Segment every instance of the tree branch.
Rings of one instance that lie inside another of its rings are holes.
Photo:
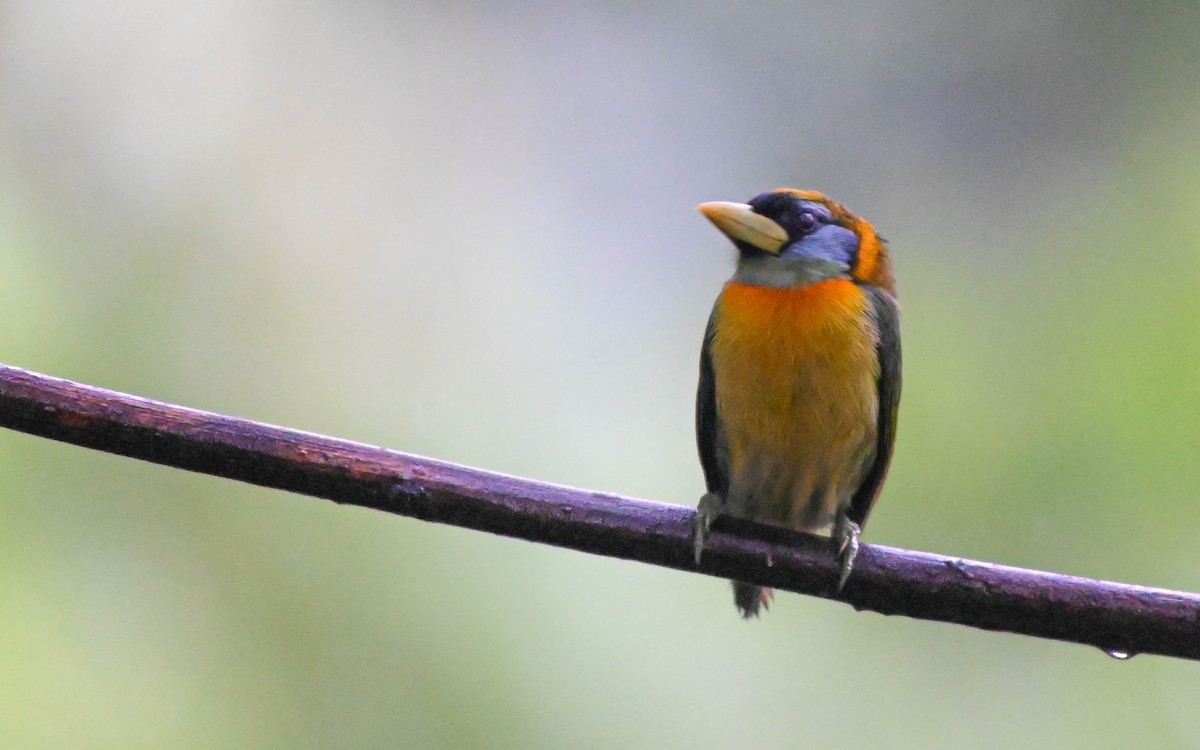
[[[693,563],[688,508],[541,483],[327,437],[161,403],[0,365],[0,425],[35,435],[166,465],[403,515],[604,555],[760,584],[804,594],[834,598],[861,609],[1092,645],[1116,654],[1152,653],[1200,660],[1200,596],[1028,570],[873,545],[862,545],[852,577],[839,595],[829,591],[837,567],[828,539],[740,522],[719,522],[699,565]]]

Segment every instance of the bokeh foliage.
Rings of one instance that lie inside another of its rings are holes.
[[[1193,3],[783,3],[533,4],[333,2],[17,0],[0,9],[0,337],[5,362],[120,390],[558,482],[692,505],[702,489],[690,426],[696,359],[707,310],[732,261],[725,243],[691,208],[702,200],[740,200],[781,184],[825,190],[875,222],[894,248],[904,310],[906,381],[896,462],[866,540],[1156,586],[1200,590],[1200,467],[1200,7]],[[1200,746],[1200,667],[1151,657],[1120,663],[1089,649],[868,614],[788,595],[760,623],[738,622],[723,582],[346,508],[0,432],[0,741],[7,747],[948,747],[1162,748]]]

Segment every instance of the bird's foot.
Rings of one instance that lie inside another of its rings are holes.
[[[837,553],[839,561],[839,577],[835,592],[840,592],[852,571],[854,562],[859,549],[859,540],[861,533],[860,525],[849,519],[844,513],[839,515],[834,529],[833,538],[837,546]]]
[[[692,518],[692,537],[695,562],[699,564],[704,545],[709,535],[712,522],[721,512],[725,506],[721,497],[713,493],[707,493],[700,499],[697,509]]]

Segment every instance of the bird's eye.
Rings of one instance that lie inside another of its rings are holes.
[[[813,213],[809,211],[804,211],[798,215],[797,223],[798,227],[805,233],[812,231],[819,223],[818,217]]]

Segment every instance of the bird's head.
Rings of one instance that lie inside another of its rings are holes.
[[[876,233],[873,226],[819,192],[782,188],[756,196],[748,203],[713,202],[701,204],[698,209],[733,241],[739,252],[736,280],[749,284],[783,287],[800,286],[831,278],[843,278],[895,292],[891,263],[885,242]]]

